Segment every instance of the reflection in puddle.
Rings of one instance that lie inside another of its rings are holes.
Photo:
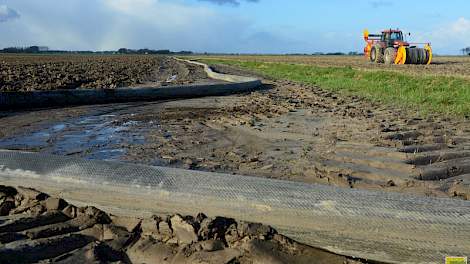
[[[106,114],[104,115],[90,116],[69,120],[65,122],[42,128],[41,130],[0,140],[0,148],[7,149],[26,150],[39,151],[59,155],[77,155],[84,158],[106,160],[120,160],[126,153],[125,146],[131,144],[145,144],[144,129],[139,127],[140,123],[137,121],[129,121],[118,125],[115,119],[115,115]],[[146,129],[151,129],[147,126]]]
[[[57,132],[58,131],[64,130],[66,126],[64,125],[66,124],[57,124],[59,125],[54,125],[52,128],[53,130]]]

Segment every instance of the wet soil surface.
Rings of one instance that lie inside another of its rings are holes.
[[[39,119],[38,129],[34,132],[6,138],[0,145],[10,149],[41,151],[59,155],[78,155],[85,158],[107,160],[115,160],[122,156],[126,150],[123,144],[130,145],[140,145],[145,143],[145,135],[158,126],[147,125],[143,128],[138,121],[121,122],[117,119],[123,112],[128,114],[129,108],[136,107],[131,104],[127,105],[110,106],[104,105],[97,108],[100,110],[92,110],[87,107],[77,108],[77,115],[68,115],[64,117],[56,116],[60,121],[51,126],[47,121],[45,125],[41,124],[43,120]]]
[[[432,116],[423,119],[406,110],[372,103],[362,98],[340,96],[316,87],[285,81],[274,81],[265,79],[264,89],[248,94],[160,102],[88,106],[17,113],[4,113],[0,120],[0,148],[34,151],[96,159],[105,159],[208,171],[224,172],[312,183],[318,183],[345,187],[409,193],[469,200],[470,192],[470,127],[468,121]],[[224,66],[215,66],[217,71],[246,75],[250,73]]]
[[[0,54],[0,91],[23,91],[69,89],[76,89],[80,88],[89,89],[111,89],[120,87],[139,86],[157,86],[180,85],[202,82],[208,79],[202,67],[177,61],[169,57],[148,55],[102,55],[12,55]]]
[[[0,263],[215,263],[317,263],[340,264],[367,263],[341,256],[300,244],[280,234],[272,227],[256,223],[244,222],[222,217],[209,217],[201,213],[196,216],[168,215],[155,215],[146,219],[112,215],[92,206],[77,207],[58,197],[53,197],[34,189],[20,187],[16,188],[0,185]]]

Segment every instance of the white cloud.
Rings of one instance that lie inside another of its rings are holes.
[[[435,51],[439,53],[458,54],[461,49],[465,47],[470,46],[470,20],[463,17],[461,17],[456,20],[439,26],[432,31],[431,32],[419,34],[419,39],[422,41],[430,41]]]
[[[238,37],[243,36],[250,27],[250,22],[236,17],[228,16],[215,12],[212,8],[165,1],[151,0],[95,0],[91,1],[71,0],[66,1],[46,0],[32,2],[28,0],[16,0],[15,8],[22,11],[22,17],[7,27],[0,27],[0,33],[3,47],[9,46],[44,45],[59,49],[81,49],[85,50],[98,49],[105,50],[123,47],[136,48],[147,48],[180,50],[215,51],[227,51],[235,47],[235,43],[239,41]]]
[[[104,5],[109,8],[111,12],[117,16],[123,16],[122,19],[132,21],[136,23],[144,23],[148,26],[152,26],[161,28],[164,27],[169,31],[171,30],[180,29],[184,27],[189,28],[195,25],[206,22],[209,20],[218,18],[217,14],[209,9],[200,7],[191,7],[183,5],[151,0],[103,0]]]
[[[455,22],[451,24],[451,26],[450,30],[452,33],[459,34],[463,34],[467,36],[468,37],[470,37],[470,20],[467,19],[463,17],[461,17]]]
[[[15,0],[15,10],[21,10],[22,17],[7,27],[0,27],[0,34],[2,38],[2,46],[46,45],[54,49],[83,50],[116,50],[123,47],[128,48],[141,48],[221,52],[292,52],[298,50],[311,50],[311,46],[294,41],[278,32],[274,32],[270,29],[258,28],[252,19],[242,15],[220,11],[216,7],[205,5],[188,5],[181,1],[137,0],[69,0],[65,1],[49,0],[34,1],[26,0]]]
[[[5,5],[0,5],[0,22],[5,22],[9,20],[15,19],[20,17],[20,16],[17,11],[14,10]]]

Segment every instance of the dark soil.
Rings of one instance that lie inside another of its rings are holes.
[[[103,88],[110,89],[122,87],[145,85],[157,86],[183,84],[188,84],[208,78],[201,67],[177,61],[169,57],[161,56],[138,56],[110,55],[106,56],[90,55],[6,55],[0,55],[0,91],[28,91],[87,88],[98,89]]]

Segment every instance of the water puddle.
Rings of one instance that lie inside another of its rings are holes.
[[[128,121],[120,124],[116,119],[116,115],[108,114],[87,116],[69,120],[65,122],[53,124],[31,132],[4,139],[0,139],[0,148],[31,151],[37,151],[59,155],[75,155],[83,158],[105,160],[120,160],[126,153],[126,145],[136,145],[145,143],[145,131],[153,128],[141,125],[139,121]]]

